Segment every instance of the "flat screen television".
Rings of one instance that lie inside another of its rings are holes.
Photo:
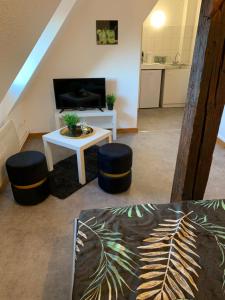
[[[105,78],[87,78],[79,79],[73,78],[75,79],[53,79],[55,98],[56,104],[56,108],[61,110],[68,109],[73,109],[78,110],[98,108],[101,109],[106,107],[106,89]]]

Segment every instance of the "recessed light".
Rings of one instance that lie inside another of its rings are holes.
[[[150,17],[150,22],[153,27],[158,29],[164,26],[166,22],[166,16],[164,12],[160,10],[156,10],[158,11],[153,12]]]

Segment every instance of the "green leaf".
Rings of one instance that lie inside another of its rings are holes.
[[[118,256],[108,253],[107,256],[111,258],[114,261],[121,267],[126,270],[131,274],[135,276],[137,275],[131,270],[134,269],[136,268],[134,267],[127,261],[123,259]]]
[[[127,271],[131,274],[136,277],[136,274],[132,270],[137,269],[137,264],[133,258],[136,254],[131,251],[124,245],[119,232],[113,232],[108,229],[107,228],[105,223],[98,224],[96,221],[91,225],[89,226],[90,220],[85,223],[81,222],[81,226],[86,228],[90,233],[95,235],[96,238],[99,242],[101,252],[97,269],[90,277],[92,280],[88,287],[85,291],[80,300],[100,300],[102,297],[103,285],[108,287],[108,300],[118,299],[118,286],[123,294],[123,286],[131,290],[126,282],[117,269],[119,267]],[[105,287],[104,290],[105,293]]]
[[[115,280],[113,275],[110,270],[108,270],[108,274],[111,279],[111,280],[113,284],[116,296],[116,299],[118,299],[118,291],[117,284]]]
[[[203,201],[192,202],[196,205],[199,205],[206,208],[213,208],[215,210],[220,208],[224,210],[225,210],[225,204],[224,200],[201,200]]]
[[[140,204],[142,205],[127,206],[129,207],[119,208],[108,208],[109,212],[110,210],[113,215],[122,215],[127,214],[128,218],[132,218],[134,214],[133,213],[134,211],[138,218],[142,218],[144,216],[143,212],[152,214],[155,209],[156,211],[157,207],[155,205],[151,204]]]
[[[222,203],[222,207],[225,211],[225,202],[223,200]]]
[[[121,275],[120,275],[115,266],[111,265],[111,269],[114,273],[116,276],[117,280],[118,280],[124,284],[130,291],[132,291],[128,284],[126,282]],[[123,295],[123,292],[122,293]]]
[[[118,243],[111,242],[107,242],[107,246],[113,250],[114,251],[118,253],[122,256],[123,256],[129,260],[133,261],[133,259],[129,257],[127,253],[129,253],[134,254],[134,253],[130,251],[125,247]]]
[[[143,217],[143,216],[140,211],[137,205],[135,208],[137,216],[140,218]]]
[[[132,217],[132,213],[133,207],[130,207],[128,211],[128,217],[131,218]]]
[[[109,264],[109,267],[113,273],[110,273],[115,275],[115,278],[114,276],[112,277],[116,279],[113,280],[116,280],[118,283],[120,287],[122,293],[123,291],[122,280],[121,280],[122,278],[115,267],[111,264]]]

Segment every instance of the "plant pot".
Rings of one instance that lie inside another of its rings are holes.
[[[114,106],[113,104],[107,104],[108,110],[113,110]]]
[[[82,133],[81,126],[74,125],[72,126],[68,126],[68,128],[70,135],[74,137],[78,137],[81,136]]]

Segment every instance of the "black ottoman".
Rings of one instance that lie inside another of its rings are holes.
[[[47,198],[49,194],[48,179],[48,171],[47,164],[45,156],[41,152],[33,151],[25,151],[12,156],[6,162],[6,167],[9,179],[10,180],[13,193],[16,202],[22,205],[34,205],[39,203],[43,201]]]
[[[112,194],[120,193],[124,192],[128,190],[131,184],[132,176],[132,149],[128,146],[123,144],[115,143],[110,143],[112,144],[107,144],[99,148],[98,155],[98,166],[99,170],[98,175],[98,182],[100,187],[106,192]]]

